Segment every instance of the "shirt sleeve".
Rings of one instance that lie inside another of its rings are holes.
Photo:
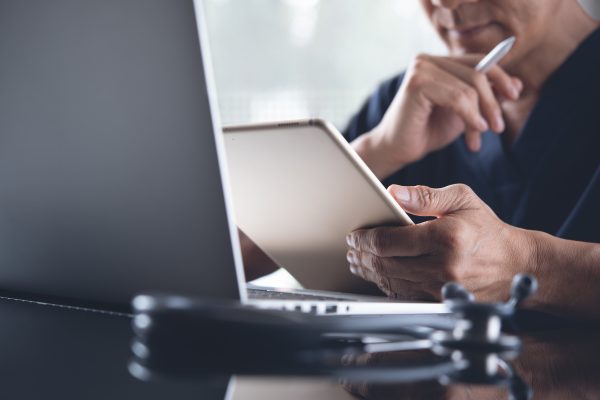
[[[397,93],[401,85],[404,74],[401,74],[382,83],[370,98],[369,97],[360,110],[350,121],[343,133],[347,141],[351,142],[360,136],[376,127],[382,119]]]

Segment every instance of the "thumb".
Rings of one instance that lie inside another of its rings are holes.
[[[474,192],[468,186],[461,184],[457,184],[438,189],[422,186],[407,186],[393,185],[388,188],[389,192],[404,210],[414,215],[421,216],[431,216],[440,217],[461,210],[468,208],[473,208],[478,199]]]

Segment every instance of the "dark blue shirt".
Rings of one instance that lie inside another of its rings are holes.
[[[467,184],[505,221],[515,226],[542,231],[564,238],[590,242],[600,242],[600,29],[585,40],[569,58],[546,82],[538,100],[517,140],[509,149],[504,148],[501,137],[490,132],[484,132],[481,152],[473,153],[468,150],[462,137],[444,149],[430,154],[423,159],[408,166],[384,181],[385,186],[395,183],[406,185],[423,185],[441,187],[456,183]],[[351,121],[345,132],[345,137],[350,141],[374,128],[380,121],[401,86],[401,75],[382,84]]]

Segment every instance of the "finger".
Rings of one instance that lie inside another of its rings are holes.
[[[477,64],[487,55],[485,54],[469,53],[471,54],[466,54],[458,56],[454,56],[436,57],[435,58],[447,59],[456,62],[458,62],[473,69],[477,66]]]
[[[508,74],[501,66],[496,65],[492,67],[485,73],[496,91],[505,98],[515,100],[519,98],[523,88],[523,84],[521,80]],[[472,54],[456,57],[430,57],[430,61],[437,64],[441,60],[462,64],[474,71],[476,66],[485,55],[483,54]]]
[[[428,226],[425,224],[419,224],[401,227],[382,227],[370,229],[357,230],[350,233],[347,237],[347,243],[350,248],[358,251],[367,252],[383,257],[408,257],[429,254],[432,244],[428,234]]]
[[[388,294],[392,293],[390,282],[388,278],[382,275],[377,274],[369,270],[353,264],[350,264],[349,268],[351,273],[356,276],[362,279],[373,283],[381,290],[385,293]]]
[[[467,147],[470,151],[475,152],[479,151],[481,148],[481,134],[478,130],[467,129],[464,136]]]
[[[397,202],[409,213],[420,216],[430,216],[441,217],[460,210],[469,209],[480,207],[482,202],[468,186],[460,184],[456,184],[439,189],[430,188],[425,186],[408,186],[392,185],[388,190]],[[431,228],[426,224],[419,224],[415,227],[427,228]]]
[[[517,77],[513,77],[512,79],[519,93],[520,93],[523,91],[524,85],[522,81],[518,78]]]
[[[368,252],[349,251],[350,256],[353,260],[352,265],[357,269],[363,270],[365,274],[373,274],[385,277],[391,279],[400,279],[415,283],[437,281],[439,269],[436,267],[432,257],[428,256],[414,257],[380,257]]]
[[[351,272],[356,276],[376,284],[384,293],[390,297],[400,300],[414,301],[421,300],[434,300],[439,297],[440,289],[443,284],[436,280],[428,280],[424,282],[413,281],[401,278],[394,278],[381,274],[376,273],[369,269],[364,267],[351,264],[350,268]]]
[[[431,67],[432,71],[429,77],[429,81],[422,86],[422,94],[433,104],[450,110],[457,114],[464,122],[468,129],[480,132],[487,131],[489,126],[486,120],[481,114],[479,104],[479,96],[477,90],[450,73],[434,65]]]
[[[493,131],[499,133],[504,132],[505,126],[500,105],[492,88],[492,82],[486,75],[473,69],[473,68],[447,58],[438,58],[435,62],[442,68],[456,76],[464,82],[472,87],[477,91],[479,100],[479,107],[483,116],[486,120]],[[472,140],[471,144],[475,144],[477,142]],[[473,151],[473,146],[469,148]]]
[[[500,67],[496,65],[486,72],[487,75],[495,91],[500,95],[511,100],[517,100],[520,96],[523,89],[523,83],[519,78],[513,77],[510,75]]]

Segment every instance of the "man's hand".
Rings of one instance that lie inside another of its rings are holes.
[[[391,186],[389,192],[407,212],[415,215],[437,217],[432,220],[416,225],[402,227],[383,227],[352,232],[347,239],[350,249],[347,254],[351,272],[378,285],[381,290],[391,297],[407,300],[431,300],[440,298],[440,289],[446,282],[457,281],[477,295],[479,300],[498,301],[507,298],[512,277],[529,263],[536,251],[526,231],[511,226],[501,221],[487,205],[480,200],[470,188],[464,185],[453,185],[442,189],[436,189],[420,186],[413,187]]]
[[[473,151],[479,150],[481,143],[481,133],[490,129],[497,133],[505,131],[505,124],[500,104],[504,99],[517,100],[524,85],[518,78],[510,76],[500,67],[496,66],[485,74],[475,71],[474,67],[484,55],[469,55],[458,57],[438,57],[422,55],[417,57],[408,70],[400,89],[381,122],[376,128],[355,140],[352,144],[357,152],[381,180],[406,165],[419,160],[431,152],[444,148],[464,133],[467,146]]]

